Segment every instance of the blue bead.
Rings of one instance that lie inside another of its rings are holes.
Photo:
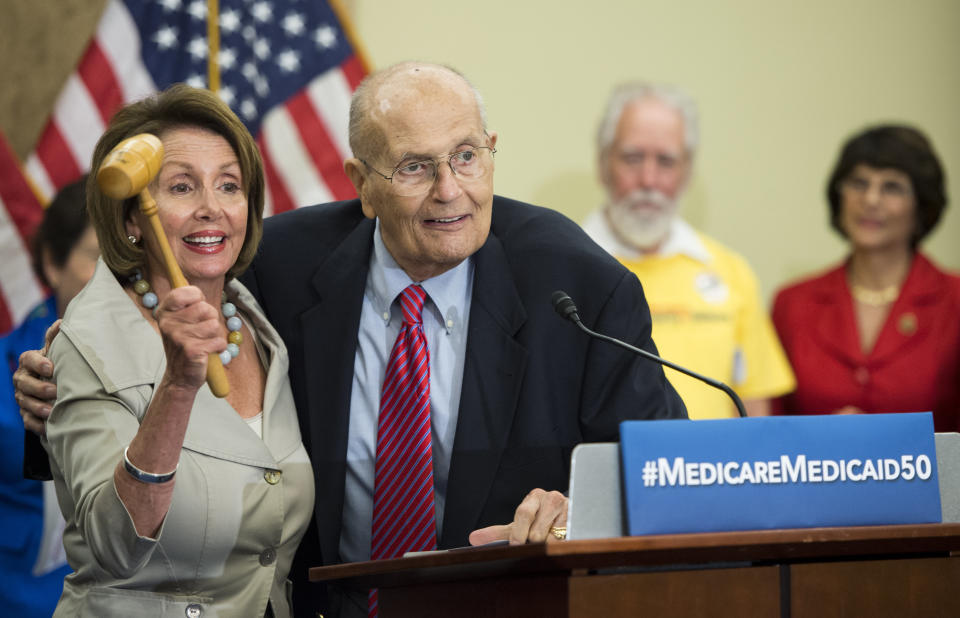
[[[234,316],[227,319],[226,324],[229,331],[237,331],[241,330],[242,322],[240,318],[236,316]]]
[[[158,302],[158,298],[156,294],[152,292],[146,292],[142,297],[141,301],[144,307],[151,309],[157,306]]]
[[[224,350],[223,352],[219,353],[219,356],[222,364],[225,366],[229,364],[233,357],[228,350]]]
[[[221,310],[222,310],[222,314],[225,318],[229,318],[236,315],[236,307],[233,303],[227,302],[222,305]]]
[[[240,349],[238,345],[234,343],[227,343],[227,350],[231,355],[234,358],[239,355]]]

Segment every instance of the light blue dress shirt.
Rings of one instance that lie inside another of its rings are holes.
[[[377,429],[381,391],[388,359],[401,327],[403,312],[395,300],[406,287],[414,283],[388,252],[382,240],[380,223],[377,219],[373,247],[361,314],[352,388],[347,453],[347,467],[340,548],[341,559],[348,562],[369,560],[370,554]],[[422,315],[430,360],[430,395],[435,508],[438,538],[441,531],[450,463],[456,428],[464,368],[474,268],[471,257],[449,271],[420,283],[428,295]]]

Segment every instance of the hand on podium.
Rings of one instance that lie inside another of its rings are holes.
[[[568,498],[558,491],[547,491],[537,488],[528,493],[515,512],[514,520],[508,524],[490,526],[473,531],[469,537],[470,544],[476,546],[506,539],[512,546],[527,543],[539,543],[565,539],[568,505]]]

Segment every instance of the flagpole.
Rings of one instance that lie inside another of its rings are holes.
[[[23,162],[16,153],[7,141],[5,135],[0,130],[0,147],[5,147],[9,152],[12,162],[16,167],[25,182],[36,199],[43,209],[47,208],[53,197],[45,195],[38,185],[33,179]]]
[[[217,94],[220,87],[220,77],[218,61],[219,51],[218,4],[218,0],[207,0],[208,8],[207,33],[208,45],[208,82],[209,90]]]
[[[368,74],[372,72],[371,64],[365,49],[356,33],[356,32],[347,10],[345,9],[341,0],[328,0],[329,5],[338,19],[341,27],[354,51],[354,54],[358,59],[365,73]]]
[[[31,191],[40,203],[44,210],[47,208],[52,200],[52,198],[45,195],[44,194],[28,172],[25,167],[21,165],[20,168],[24,178],[28,185]]]

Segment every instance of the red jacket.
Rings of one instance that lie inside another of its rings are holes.
[[[917,253],[903,287],[871,351],[867,355],[861,351],[851,295],[847,286],[844,265],[786,288],[778,293],[774,302],[773,321],[797,379],[797,390],[774,403],[775,412],[786,414],[824,414],[851,405],[869,413],[933,411],[936,431],[958,431],[960,427],[960,277],[941,271],[922,255]]]

